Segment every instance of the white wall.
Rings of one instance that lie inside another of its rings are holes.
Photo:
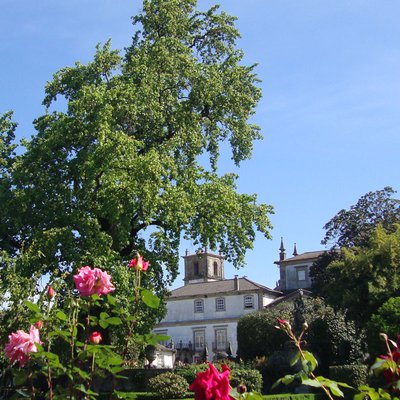
[[[259,308],[258,302],[259,300],[257,293],[251,293],[254,296],[254,309],[244,309],[244,296],[251,294],[247,293],[241,294],[225,296],[219,296],[197,297],[192,299],[170,300],[167,301],[167,316],[161,321],[167,323],[169,322],[205,320],[218,318],[238,318]],[[202,299],[204,303],[204,313],[194,313],[194,299]],[[225,311],[216,311],[216,298],[221,297],[225,298]]]

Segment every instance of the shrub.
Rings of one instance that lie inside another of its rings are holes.
[[[320,363],[320,373],[327,374],[329,366],[336,365],[353,364],[357,363],[364,357],[365,353],[364,349],[365,343],[365,338],[362,332],[358,332],[353,321],[347,320],[342,312],[335,312],[332,307],[323,304],[322,303],[316,311],[313,319],[309,320],[309,328],[306,334],[306,340],[309,347],[313,353],[318,356]]]
[[[248,391],[261,392],[263,383],[262,377],[261,373],[257,370],[251,369],[238,368],[231,371],[230,376],[230,385],[234,388],[241,384],[245,385]]]
[[[390,337],[396,338],[399,333],[400,321],[400,297],[393,297],[384,303],[371,318],[367,328],[368,332],[368,337],[369,349],[372,356],[373,357],[378,355],[385,351],[385,347],[379,337],[379,332],[385,332]]]
[[[192,384],[197,377],[197,373],[201,371],[203,372],[208,368],[208,364],[190,364],[174,369],[174,373],[182,377],[186,380],[188,385]]]
[[[170,372],[168,372],[154,377],[149,380],[149,390],[157,394],[159,398],[163,399],[180,398],[184,398],[186,392],[188,388],[187,380],[177,374]]]
[[[338,382],[342,382],[346,383],[355,388],[366,384],[368,379],[368,368],[366,365],[358,364],[352,365],[345,365],[331,366],[329,369],[329,378]]]
[[[283,302],[272,308],[257,312],[251,313],[241,318],[238,322],[237,331],[238,348],[239,357],[246,361],[251,360],[259,356],[270,356],[274,351],[281,350],[287,339],[285,334],[275,328],[276,322],[278,318],[283,318],[291,321],[294,307],[293,303],[289,302]]]

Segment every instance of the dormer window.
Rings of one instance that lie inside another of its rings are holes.
[[[203,313],[204,311],[204,301],[201,299],[196,299],[194,302],[194,312],[197,313]]]

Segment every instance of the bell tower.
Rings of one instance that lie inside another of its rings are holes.
[[[224,280],[224,266],[223,264],[224,260],[223,256],[211,253],[206,249],[190,255],[187,250],[184,258],[185,273],[184,282],[185,285],[193,283],[206,282]]]

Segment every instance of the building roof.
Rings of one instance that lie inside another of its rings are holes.
[[[296,256],[284,259],[285,260],[280,261],[276,261],[275,264],[279,264],[290,263],[300,262],[314,259],[318,258],[318,257],[327,252],[327,250],[321,250],[319,251],[315,251],[305,252]]]
[[[308,297],[312,297],[312,292],[308,290],[304,289],[297,289],[285,294],[285,295],[274,300],[270,303],[265,306],[264,308],[271,308],[283,302],[288,301],[292,301],[292,302],[297,298],[301,296]]]
[[[280,292],[254,282],[245,277],[237,279],[239,286],[239,290],[235,289],[235,279],[229,279],[207,282],[191,283],[171,291],[170,294],[169,299],[175,299],[185,297],[204,295],[209,295],[233,292],[244,292],[248,291],[261,290],[278,296],[283,293]]]

